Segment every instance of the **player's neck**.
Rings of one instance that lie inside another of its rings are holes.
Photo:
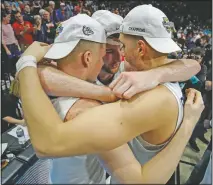
[[[163,56],[154,58],[148,57],[150,58],[146,59],[144,63],[146,63],[150,65],[146,65],[145,70],[148,70],[162,66],[168,63],[168,60],[166,56]]]
[[[80,62],[78,61],[74,62],[60,61],[59,60],[57,67],[58,69],[71,76],[75,77],[79,79],[87,81],[85,80],[87,80],[87,76],[85,75],[85,71],[83,67],[81,65],[80,67]]]

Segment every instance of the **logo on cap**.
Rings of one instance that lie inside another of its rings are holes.
[[[141,32],[145,32],[145,29],[133,27],[129,27],[129,31],[134,31]]]
[[[85,35],[89,36],[93,34],[94,34],[94,33],[91,28],[84,26],[83,25],[83,30],[82,30]]]
[[[60,23],[57,28],[56,31],[56,37],[63,31],[63,27],[61,23]]]
[[[167,17],[163,17],[163,22],[162,23],[165,28],[169,34],[171,31],[171,26],[168,18]]]

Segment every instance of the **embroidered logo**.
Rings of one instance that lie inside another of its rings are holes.
[[[84,26],[83,25],[83,30],[82,30],[85,35],[89,36],[93,34],[94,34],[94,33],[91,28]]]
[[[170,32],[171,34],[172,29],[171,31],[171,25],[168,18],[167,17],[163,17],[163,22],[162,23],[165,28],[169,34]]]
[[[56,30],[56,38],[63,30],[63,28],[62,24],[59,24]]]
[[[141,32],[145,32],[145,29],[141,28],[131,27],[129,27],[129,31],[134,31]]]

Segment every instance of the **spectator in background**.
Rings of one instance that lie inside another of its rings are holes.
[[[40,1],[36,1],[38,0],[34,1],[36,0],[32,1],[32,7],[31,5],[32,8],[31,13],[32,11],[33,15],[38,15],[40,10],[42,7],[40,3]]]
[[[73,8],[74,10],[72,3],[73,2],[67,1],[66,2],[66,8],[65,6],[66,11],[66,15],[67,19],[68,19],[73,16]]]
[[[82,6],[81,11],[82,14],[88,14],[86,15],[91,16],[91,12],[88,10],[86,6]]]
[[[23,2],[21,1],[17,2],[19,3],[19,5],[21,12],[24,12],[24,8],[25,6]]]
[[[80,13],[81,11],[81,7],[79,2],[74,8],[74,15],[76,15]]]
[[[16,14],[15,10],[12,10],[12,8],[11,4],[10,4],[7,2],[4,3],[5,11],[6,13],[10,15],[10,24],[13,24],[15,21],[15,12]]]
[[[54,24],[55,22],[53,18],[53,9],[49,6],[44,9],[48,12],[49,12],[50,16],[50,19]]]
[[[30,6],[29,5],[25,5],[24,10],[23,17],[24,21],[28,21],[33,24],[34,24],[34,18],[33,14],[31,14]]]
[[[117,14],[118,15],[119,15],[119,11],[118,8],[116,8],[113,13]]]
[[[41,9],[39,10],[39,14],[42,18],[43,17],[43,13],[47,10],[43,9]]]
[[[42,21],[41,16],[37,15],[33,18],[35,18],[34,31],[34,41],[45,42],[46,40],[45,36],[44,31],[42,28]]]
[[[52,15],[51,20],[55,23],[59,22],[57,20],[55,6],[55,2],[53,1],[49,1],[49,7],[52,8],[53,11],[51,17]]]
[[[18,58],[21,54],[21,50],[18,43],[17,39],[15,37],[13,29],[10,23],[10,15],[5,13],[2,13],[2,18],[1,16],[2,24],[2,44],[5,50],[8,57],[8,61],[4,61],[6,62],[6,68],[7,72],[12,73],[13,77],[15,75],[16,69],[15,65]]]
[[[44,32],[45,38],[45,43],[52,44],[54,41],[56,33],[56,29],[57,27],[55,23],[52,22],[54,21],[51,21],[49,12],[45,11],[43,14],[43,16],[42,31]]]
[[[209,45],[209,37],[206,35],[205,35],[201,37],[201,43],[200,41],[201,45],[201,48],[202,46],[205,50],[205,54],[203,58],[203,62],[207,67],[208,68],[212,67],[211,66],[210,61],[211,63],[212,57],[212,48],[210,43]]]
[[[62,22],[66,20],[67,20],[66,15],[65,7],[65,3],[60,3],[60,8],[56,10],[56,14],[57,20],[58,22]]]
[[[16,36],[18,40],[22,51],[25,51],[28,46],[33,43],[33,26],[30,22],[26,21],[23,20],[23,17],[20,12],[17,12],[15,15],[16,21],[12,26],[14,30]]]

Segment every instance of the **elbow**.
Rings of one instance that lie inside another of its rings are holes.
[[[40,140],[35,140],[31,139],[32,144],[34,148],[36,155],[40,158],[53,157],[57,156],[60,151],[59,137],[56,136],[58,136],[56,132],[52,131],[48,136],[48,134],[43,137],[42,136],[38,139]]]
[[[191,76],[193,76],[197,74],[201,69],[201,67],[199,63],[195,60],[190,59],[189,62],[188,60],[189,66],[190,68],[192,73]]]

